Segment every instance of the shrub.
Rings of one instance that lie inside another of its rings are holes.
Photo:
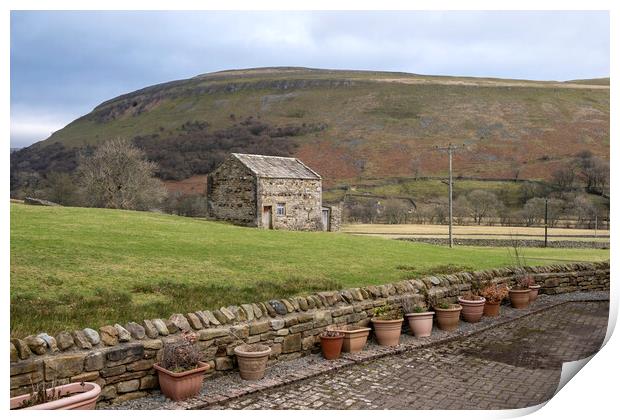
[[[525,290],[529,289],[529,287],[534,285],[535,283],[533,278],[530,274],[526,274],[518,277],[516,281],[515,289],[518,290]]]
[[[403,315],[402,309],[396,306],[390,304],[386,304],[378,308],[375,308],[373,312],[374,314],[374,318],[378,320],[393,320],[402,319]]]
[[[508,288],[504,285],[499,285],[495,284],[495,285],[492,284],[485,287],[481,290],[481,294],[488,302],[493,304],[500,303],[508,296]]]
[[[178,342],[170,343],[165,345],[161,365],[163,368],[173,372],[181,372],[191,370],[196,368],[200,359],[200,354],[194,346],[196,338],[196,334],[192,332],[184,332],[182,340]]]

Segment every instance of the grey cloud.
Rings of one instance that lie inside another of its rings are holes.
[[[99,103],[114,96],[152,84],[224,69],[284,65],[329,68],[403,71],[411,73],[557,80],[609,76],[609,16],[607,12],[232,12],[57,12],[13,11],[11,17],[11,106],[20,108],[20,113],[12,112],[11,119],[23,120],[30,110],[48,109],[47,114],[68,115],[65,124],[89,111]],[[31,143],[45,137],[32,137]]]

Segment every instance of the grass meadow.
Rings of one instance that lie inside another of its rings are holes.
[[[433,273],[490,268],[512,264],[508,249],[465,247],[452,249],[380,238],[321,232],[267,231],[157,213],[61,207],[40,207],[11,203],[11,271],[10,286],[11,336],[23,336],[44,331],[53,334],[63,329],[94,328],[110,323],[169,316],[173,313],[215,308],[224,305],[258,301],[316,291],[385,283]],[[609,250],[533,249],[523,250],[531,265],[542,265],[556,262],[605,260],[609,258]]]

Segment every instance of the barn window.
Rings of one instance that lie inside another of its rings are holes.
[[[285,203],[277,203],[276,208],[276,215],[280,216],[284,216],[286,214],[286,210]]]

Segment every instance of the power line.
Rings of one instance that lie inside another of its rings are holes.
[[[459,146],[449,143],[448,146],[435,146],[436,150],[444,151],[448,151],[449,161],[449,179],[448,183],[449,187],[449,247],[453,249],[452,223],[453,225],[453,191],[452,160],[453,152],[457,150],[465,148],[465,143]]]

